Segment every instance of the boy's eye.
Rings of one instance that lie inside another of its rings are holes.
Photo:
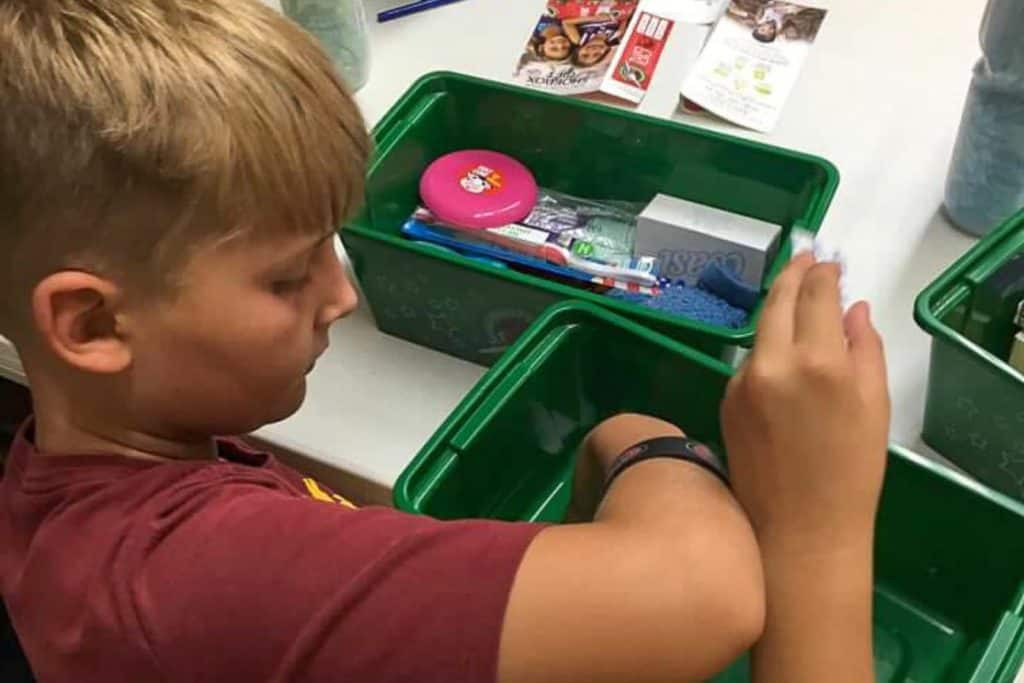
[[[302,289],[308,284],[310,277],[308,273],[301,276],[276,280],[271,284],[271,288],[274,293],[279,295],[283,295],[295,292]]]

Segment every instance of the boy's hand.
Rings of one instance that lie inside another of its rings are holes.
[[[882,343],[871,323],[866,303],[855,305],[844,318],[839,295],[839,266],[815,262],[809,254],[794,259],[778,278],[766,302],[752,354],[730,384],[722,408],[724,434],[735,493],[747,511],[762,545],[781,544],[792,550],[805,549],[815,554],[870,543],[885,465],[890,408]]]

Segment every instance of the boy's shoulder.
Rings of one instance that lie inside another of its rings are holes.
[[[105,456],[39,456],[23,438],[15,447],[0,487],[0,585],[21,642],[41,679],[52,680],[266,680],[270,672],[284,673],[278,678],[393,680],[380,672],[415,672],[411,680],[434,681],[437,673],[469,666],[476,672],[465,680],[487,680],[496,665],[498,639],[509,590],[521,557],[540,527],[482,522],[444,523],[383,508],[355,509],[318,482],[234,441],[221,444],[228,461],[205,463],[149,463]],[[439,648],[436,635],[450,620],[465,625]]]
[[[21,495],[38,499],[40,491],[45,491],[50,499],[72,505],[86,495],[102,494],[106,505],[123,496],[127,505],[138,504],[139,500],[154,499],[161,493],[168,495],[178,492],[195,494],[208,487],[217,487],[220,499],[250,494],[261,489],[275,494],[337,504],[353,510],[354,505],[319,482],[292,469],[273,456],[250,447],[239,439],[217,439],[217,459],[202,461],[180,460],[153,460],[110,454],[50,454],[38,452],[32,441],[32,426],[30,422],[16,435],[6,462],[6,475],[0,484],[0,495],[6,498]]]

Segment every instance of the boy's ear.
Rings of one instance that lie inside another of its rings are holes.
[[[32,311],[37,330],[44,344],[60,358],[80,371],[105,374],[121,372],[130,366],[132,359],[131,350],[119,323],[119,308],[123,300],[120,288],[109,280],[86,272],[67,270],[49,275],[37,284],[32,295]]]

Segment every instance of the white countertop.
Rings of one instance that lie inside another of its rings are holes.
[[[893,403],[892,441],[927,452],[920,437],[930,338],[918,329],[912,318],[914,297],[974,241],[953,229],[939,213],[945,176],[972,67],[980,53],[977,38],[984,0],[930,4],[925,12],[916,3],[887,3],[883,9],[871,0],[843,0],[834,4],[776,132],[766,136],[702,119],[678,117],[687,122],[823,156],[839,166],[842,183],[821,232],[848,257],[851,295],[869,299],[887,343]],[[331,348],[310,379],[308,400],[298,415],[261,431],[261,437],[389,487],[423,444],[482,373],[483,369],[378,333],[367,311],[363,311],[334,328]],[[357,96],[370,124],[378,120],[416,78],[431,70],[452,70],[507,81],[544,0],[468,0],[457,4],[372,28],[374,62],[369,83]],[[368,0],[370,10],[394,3]]]
[[[687,122],[824,156],[839,167],[842,183],[821,232],[848,258],[850,294],[869,299],[887,343],[894,409],[892,439],[915,450],[928,451],[919,440],[929,353],[929,338],[916,327],[912,317],[913,298],[942,270],[974,242],[952,228],[939,213],[944,180],[973,63],[978,56],[977,31],[985,1],[930,3],[926,11],[914,3],[887,3],[884,8],[869,0],[835,2],[777,129],[770,136],[747,132],[726,124],[682,117]],[[366,309],[334,327],[331,348],[310,378],[307,402],[296,416],[260,431],[261,438],[388,487],[481,374],[484,369],[384,335],[376,330]],[[372,24],[373,64],[370,81],[357,97],[369,123],[374,124],[417,77],[432,70],[452,70],[507,81],[544,0],[469,0],[384,25]],[[0,374],[12,375],[11,352],[0,344]],[[371,13],[399,0],[367,0]]]

